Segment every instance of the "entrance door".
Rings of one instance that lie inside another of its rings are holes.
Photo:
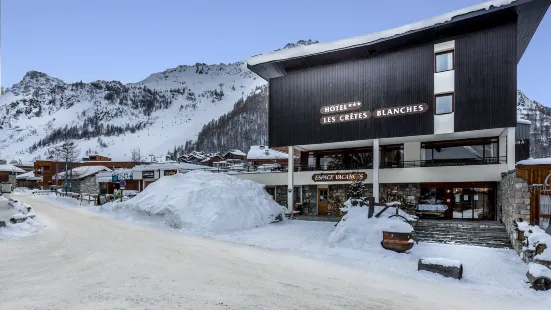
[[[328,189],[326,188],[319,188],[318,191],[318,215],[327,215],[328,213]]]

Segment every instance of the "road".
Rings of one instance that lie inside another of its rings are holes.
[[[505,309],[526,309],[520,298],[500,299],[464,289],[450,280],[438,285],[407,278],[401,278],[300,257],[288,253],[179,234],[133,224],[97,215],[89,211],[56,206],[37,197],[18,196],[19,200],[32,204],[37,216],[49,226],[38,235],[22,240],[0,241],[0,309],[256,309]]]

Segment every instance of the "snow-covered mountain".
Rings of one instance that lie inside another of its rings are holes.
[[[119,159],[127,158],[132,148],[140,148],[143,154],[162,154],[176,145],[195,138],[203,125],[231,110],[237,100],[245,97],[258,86],[265,84],[263,80],[247,69],[244,61],[231,64],[179,66],[150,76],[140,82],[125,85],[116,81],[97,81],[89,83],[66,83],[61,80],[36,71],[28,72],[20,82],[7,89],[0,99],[0,157],[25,161],[48,156],[48,149],[66,139],[75,139],[83,152],[96,152]]]
[[[530,142],[530,156],[536,158],[546,158],[551,157],[551,108],[544,105],[534,100],[529,99],[520,89],[517,93],[517,117],[531,121]]]
[[[210,65],[202,63],[183,65],[154,74],[137,83],[123,84],[117,81],[104,81],[68,83],[43,73],[34,71],[28,72],[20,82],[5,90],[0,99],[0,158],[25,161],[48,157],[53,146],[65,140],[74,140],[79,146],[83,156],[87,153],[97,153],[121,160],[128,159],[132,149],[139,148],[142,154],[160,156],[189,140],[196,140],[203,126],[231,111],[236,103],[242,102],[250,95],[258,93],[260,87],[266,88],[266,82],[248,69],[244,62]],[[318,41],[302,40],[295,43],[289,43],[284,48],[293,48],[297,46],[314,44]]]

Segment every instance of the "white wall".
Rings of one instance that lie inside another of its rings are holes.
[[[435,115],[434,116],[434,134],[454,133],[454,113],[447,113],[449,114]]]
[[[451,166],[439,167],[392,168],[379,170],[379,181],[381,184],[388,183],[417,183],[440,182],[466,182],[501,181],[501,172],[507,172],[507,164],[498,164],[496,165]],[[267,185],[287,185],[287,173],[256,173],[254,174],[240,174],[234,176],[244,179],[250,180]],[[312,180],[312,175],[316,173],[322,173],[319,171],[314,171],[310,172],[294,172],[294,186],[318,184]],[[372,184],[372,169],[358,170],[367,173],[368,177],[365,183]],[[322,184],[348,184],[351,182],[325,182]],[[331,171],[326,171],[326,173],[331,173]]]
[[[404,144],[404,161],[416,161],[421,160],[421,143],[419,142],[407,142],[405,143]]]
[[[450,70],[450,71],[439,72],[434,74],[434,94],[436,94],[449,93],[454,92],[454,70]]]

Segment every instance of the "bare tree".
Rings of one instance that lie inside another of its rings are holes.
[[[143,161],[141,153],[141,151],[138,147],[137,149],[133,149],[131,152],[130,159],[132,162],[141,162]]]
[[[73,162],[79,161],[81,151],[75,143],[71,141],[72,142],[65,142],[54,149],[54,157],[61,159],[65,161],[65,192],[67,193],[68,189],[68,185],[72,191],[72,170]]]

